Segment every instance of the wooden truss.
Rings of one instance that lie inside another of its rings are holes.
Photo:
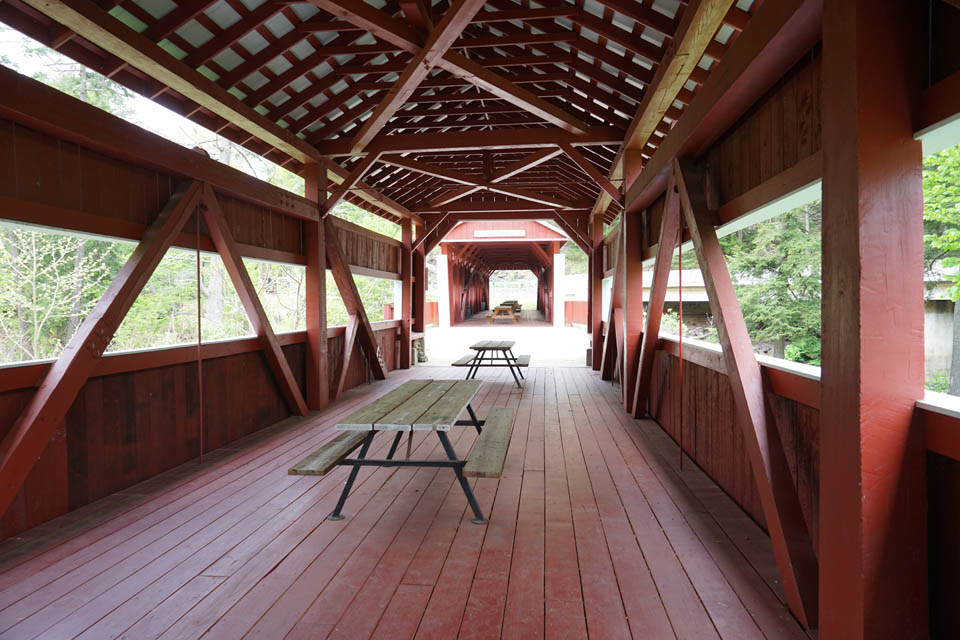
[[[653,365],[653,353],[656,348],[667,280],[675,248],[680,239],[681,212],[690,231],[721,345],[726,372],[731,384],[738,422],[742,432],[788,603],[794,614],[807,627],[815,626],[817,617],[818,567],[808,527],[804,519],[783,446],[771,411],[768,406],[762,376],[715,230],[718,219],[715,211],[707,207],[703,168],[686,159],[675,161],[670,179],[639,366],[635,387],[629,387],[634,398],[632,410],[637,417],[645,411]]]
[[[259,341],[280,390],[293,414],[304,415],[311,409],[326,406],[326,376],[318,370],[326,365],[326,322],[317,316],[326,308],[315,295],[309,296],[308,305],[316,308],[308,311],[308,401],[301,391],[252,283],[213,188],[208,184],[193,180],[178,188],[152,224],[144,233],[137,247],[58,359],[50,368],[36,392],[0,445],[0,512],[6,510],[87,380],[95,373],[102,356],[119,326],[168,249],[176,241],[188,219],[194,214],[202,215],[214,247],[221,257]],[[342,391],[354,344],[358,339],[375,378],[385,378],[385,370],[378,357],[377,342],[342,251],[336,228],[329,219],[322,222],[306,222],[308,229],[315,227],[307,239],[308,268],[307,277],[313,291],[324,293],[325,270],[320,267],[323,259],[331,268],[350,316],[337,395]],[[315,245],[322,242],[324,251]]]

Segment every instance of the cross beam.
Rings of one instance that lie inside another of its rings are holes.
[[[498,186],[493,180],[480,180],[456,170],[443,168],[398,156],[384,156],[380,158],[383,163],[402,168],[445,180],[471,186],[471,191],[484,190],[511,196],[536,203],[563,209],[577,208],[578,204],[557,197],[539,194],[519,188],[502,186]],[[500,182],[507,178],[499,178]],[[446,203],[451,202],[447,198]]]
[[[440,68],[465,79],[499,98],[523,108],[564,130],[576,133],[588,133],[590,127],[558,107],[537,96],[462,55],[452,51],[447,51],[434,62]],[[415,55],[422,49],[417,32],[413,27],[392,17],[360,0],[311,0],[312,3],[334,15],[365,29],[378,39],[392,43],[401,49]]]
[[[423,46],[409,62],[400,77],[393,85],[385,97],[353,138],[351,152],[357,153],[366,147],[401,106],[405,104],[416,88],[430,73],[433,66],[441,59],[473,17],[484,4],[486,0],[456,0],[446,12]]]

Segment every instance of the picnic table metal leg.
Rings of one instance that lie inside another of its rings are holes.
[[[398,431],[395,437],[387,456],[387,459],[392,459],[401,441],[403,433],[402,431]]]
[[[478,372],[479,365],[482,360],[482,352],[478,352],[474,359],[473,363],[468,371],[466,379],[471,379],[475,377],[477,370]]]
[[[515,380],[515,382],[518,388],[523,388],[517,375],[517,371],[512,363],[508,361],[507,364]]]
[[[349,476],[334,510],[328,517],[329,520],[341,520],[344,516],[340,513],[350,492],[353,484],[359,471],[359,466],[354,465],[352,468]],[[362,445],[357,459],[364,459],[369,449],[376,431],[370,429]]]
[[[467,480],[463,474],[462,469],[462,465],[453,466],[453,468],[475,517],[472,521],[475,524],[486,524],[487,522]],[[459,461],[446,433],[438,430],[437,433],[443,447],[449,459],[453,461]]]
[[[514,361],[512,362],[517,363],[517,359],[515,355],[513,354],[512,349],[508,349],[508,351],[510,358]],[[517,371],[521,379],[525,379],[521,369],[518,364],[517,367]]]
[[[478,419],[471,405],[468,403],[466,408],[471,419],[476,429],[478,434],[482,432],[482,423]]]

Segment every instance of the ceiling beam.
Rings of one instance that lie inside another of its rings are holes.
[[[586,133],[591,129],[576,117],[454,51],[449,51],[435,62],[437,66],[453,74],[469,80],[477,86],[502,99],[517,105],[564,130],[576,133]],[[390,42],[407,52],[417,54],[421,48],[418,35],[412,27],[395,19],[361,0],[310,0],[314,4],[330,13],[364,28],[376,38]]]
[[[613,127],[594,127],[588,135],[577,135],[555,128],[507,129],[479,132],[452,132],[429,134],[402,134],[379,137],[360,154],[370,152],[389,153],[426,152],[452,152],[456,151],[532,149],[557,146],[565,142],[573,146],[609,145],[616,146],[622,142],[623,130]],[[324,156],[350,156],[351,143],[350,139],[335,139],[316,143],[316,150]]]
[[[532,215],[541,212],[545,214],[536,216],[542,219],[551,219],[556,208],[549,205],[529,201],[485,200],[458,200],[458,201],[438,207],[427,205],[420,207],[415,207],[415,211],[419,213],[442,212],[485,212],[522,211]],[[585,202],[581,206],[570,208],[565,211],[589,211],[589,203]]]
[[[629,127],[622,146],[610,170],[609,176],[623,181],[623,193],[627,191],[635,176],[627,176],[624,172],[624,157],[626,153],[642,150],[646,145],[694,71],[698,68],[698,64],[734,2],[733,0],[702,0],[687,7],[683,13],[673,38],[673,46],[661,61]],[[605,192],[600,195],[594,209],[594,213],[605,210],[613,199]]]
[[[369,144],[398,109],[405,104],[419,84],[430,74],[433,67],[457,39],[471,19],[482,7],[486,0],[455,0],[435,29],[431,33],[421,49],[416,53],[399,78],[393,85],[385,97],[353,138],[351,154],[359,153]]]
[[[818,42],[821,36],[822,1],[818,0],[784,0],[762,4],[728,51],[717,70],[701,88],[651,158],[646,162],[640,175],[625,193],[625,207],[631,211],[642,210],[665,189],[669,172],[676,157],[698,157],[715,141]]]
[[[657,68],[653,82],[640,104],[624,140],[624,149],[642,149],[646,144],[692,73],[696,69],[708,46],[713,40],[734,0],[703,0],[698,3],[691,3],[683,13],[675,37],[675,46]]]
[[[603,174],[593,163],[588,160],[574,148],[568,144],[565,143],[560,145],[565,154],[605,192],[610,196],[610,198],[619,202],[622,196],[618,189]]]
[[[578,204],[563,199],[528,191],[520,188],[500,186],[491,181],[477,179],[467,174],[455,170],[442,168],[421,162],[396,156],[381,156],[381,161],[389,165],[418,172],[423,174],[458,183],[479,188],[479,189],[511,196],[536,203],[554,206],[561,209],[577,208]]]
[[[124,60],[143,73],[155,79],[251,135],[277,149],[299,163],[320,163],[327,167],[331,181],[339,185],[348,173],[320,153],[312,146],[257,112],[205,76],[172,57],[169,53],[142,35],[134,31],[89,0],[30,0],[30,6],[69,28],[95,45]],[[381,209],[397,216],[419,218],[403,207],[366,187],[358,193],[359,197]]]
[[[89,0],[26,0],[27,4],[108,52],[126,61],[132,66],[242,129],[300,162],[319,161],[319,154],[310,145],[296,137],[247,106],[202,74],[174,58],[166,51],[144,36],[139,34]]]
[[[505,181],[527,170],[550,160],[560,154],[561,150],[557,148],[547,148],[529,155],[497,171],[492,172],[488,182],[497,183]],[[477,191],[476,187],[468,186],[442,195],[431,201],[429,206],[436,207],[448,204]]]

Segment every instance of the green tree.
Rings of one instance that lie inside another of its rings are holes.
[[[948,270],[960,268],[960,147],[952,147],[927,157],[923,167],[925,248],[924,257],[926,274],[937,274],[941,268]],[[953,270],[953,283],[949,295],[954,302],[953,331],[953,346],[948,388],[948,392],[954,395],[960,395],[960,303],[960,270]],[[940,277],[930,277],[929,281],[937,281]]]
[[[820,365],[821,301],[821,202],[815,201],[722,239],[721,243],[727,256],[730,271],[749,332],[754,343],[773,343],[775,356]]]

